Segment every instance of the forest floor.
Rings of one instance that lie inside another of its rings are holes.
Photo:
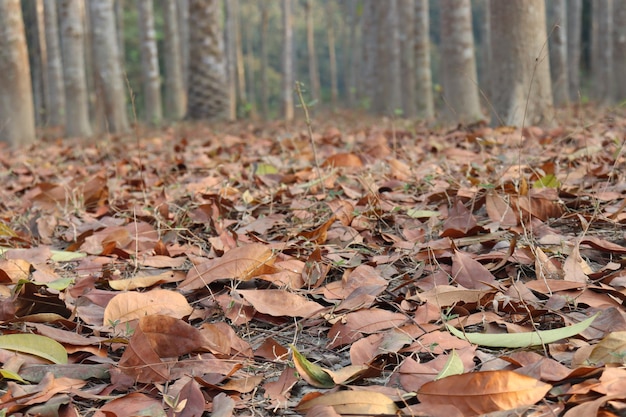
[[[0,251],[0,405],[0,415],[81,416],[160,416],[303,415],[316,416],[363,415],[466,416],[494,413],[498,416],[609,416],[626,414],[626,235],[626,120],[622,110],[599,114],[570,108],[557,128],[490,128],[483,125],[446,129],[387,119],[360,118],[353,115],[314,118],[312,141],[304,122],[240,123],[215,126],[186,124],[90,142],[48,139],[28,151],[0,153]]]

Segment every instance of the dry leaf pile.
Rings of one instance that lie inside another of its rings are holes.
[[[2,255],[0,262],[0,415],[93,416],[307,415],[312,416],[363,415],[468,416],[508,410],[515,415],[613,416],[626,413],[626,242],[625,120],[616,117],[584,127],[548,130],[474,127],[447,131],[410,126],[320,128],[314,138],[320,162],[318,170],[305,128],[279,126],[221,126],[220,134],[199,125],[86,145],[69,141],[45,144],[28,152],[0,154],[0,240]]]

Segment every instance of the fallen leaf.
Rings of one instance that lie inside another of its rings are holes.
[[[31,354],[47,360],[53,363],[60,364],[67,363],[68,357],[66,349],[58,342],[48,337],[32,334],[10,334],[6,335],[0,335],[0,348],[12,351]]]
[[[393,400],[383,394],[375,392],[359,391],[339,391],[333,393],[325,394],[309,400],[306,396],[296,407],[296,411],[306,411],[317,405],[332,406],[336,412],[342,415],[368,415],[389,414],[394,415],[398,409]]]

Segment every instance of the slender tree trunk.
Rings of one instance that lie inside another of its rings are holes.
[[[42,126],[47,124],[47,112],[46,101],[47,59],[45,37],[45,32],[43,24],[43,4],[41,0],[27,0],[24,2],[23,15],[25,26],[25,31],[27,40],[32,89],[33,91],[33,103],[35,111],[35,122],[37,126]]]
[[[165,55],[169,58],[165,60],[165,70],[166,74],[165,83],[165,108],[166,116],[172,120],[179,120],[184,117],[186,106],[186,95],[183,78],[182,69],[182,52],[180,42],[180,34],[178,26],[178,12],[176,4],[177,0],[163,0],[164,28],[164,45]]]
[[[182,61],[182,68],[183,84],[186,92],[189,90],[188,79],[189,81],[189,64],[190,50],[189,48],[190,40],[189,23],[190,25],[189,12],[189,0],[177,0],[177,8],[178,26],[180,33],[179,35]]]
[[[267,70],[268,66],[268,36],[267,36],[269,21],[269,6],[265,1],[258,2],[261,16],[260,57],[261,102],[261,115],[266,121],[269,117],[269,91]]]
[[[115,14],[116,38],[119,54],[121,60],[120,64],[123,65],[125,54],[124,28],[124,6],[125,0],[115,0],[114,10]],[[87,3],[92,0],[86,0]]]
[[[61,126],[65,124],[65,97],[63,79],[63,71],[59,41],[59,34],[57,14],[57,0],[44,0],[44,15],[46,35],[47,57],[47,72],[48,76],[47,83],[47,97],[46,101],[48,110],[49,122],[51,126]]]
[[[309,89],[313,100],[318,101],[320,100],[320,86],[319,71],[317,61],[317,57],[315,49],[314,22],[313,18],[312,1],[310,0],[305,0],[304,6],[305,8],[306,26],[307,40],[308,62],[310,85]],[[326,17],[330,20],[330,15]]]
[[[363,64],[361,67],[362,88],[358,88],[359,98],[370,110],[375,110],[376,106],[375,100],[377,95],[377,87],[376,72],[378,61],[378,40],[379,20],[377,16],[377,0],[363,0],[363,15],[361,24],[362,28],[362,58]]]
[[[257,87],[255,58],[253,44],[253,36],[256,36],[257,34],[250,25],[241,25],[242,32],[242,36],[245,40],[245,46],[244,61],[247,68],[245,72],[247,91],[246,97],[250,107],[250,116],[253,120],[257,118]],[[243,21],[248,21],[254,9],[252,4],[248,4],[244,10],[246,11],[246,15],[242,15]]]
[[[547,38],[546,29],[545,5],[543,0],[509,0],[505,1],[491,0],[489,7],[491,11],[492,55],[492,77],[493,81],[492,100],[495,114],[492,118],[492,123],[516,126],[546,124],[553,124],[553,107],[549,58],[545,43]]]
[[[555,105],[560,105],[565,104],[569,101],[568,86],[568,68],[567,45],[567,35],[568,37],[566,4],[565,0],[552,0],[546,3],[550,6],[549,13],[550,18],[547,29],[550,34],[549,40],[550,62],[551,76]]]
[[[431,120],[434,116],[434,105],[432,87],[432,77],[430,59],[429,11],[428,0],[415,0],[415,16],[416,20],[415,29],[415,47],[414,52],[416,72],[416,99],[417,115],[422,119]]]
[[[335,42],[334,17],[335,13],[333,5],[333,0],[327,0],[326,6],[327,8],[327,34],[329,53],[329,63],[331,86],[331,103],[334,110],[336,108],[338,100],[338,85],[337,64],[335,46]]]
[[[488,108],[490,107],[491,87],[491,64],[492,60],[491,53],[491,34],[490,21],[489,0],[481,0],[482,9],[481,12],[482,21],[480,29],[481,31],[481,53],[482,65],[478,67],[479,85],[479,94],[481,97],[484,106]]]
[[[283,37],[282,88],[282,101],[283,115],[284,119],[288,121],[293,120],[294,116],[293,91],[294,84],[293,69],[293,41],[292,18],[291,0],[282,0],[283,33]]]
[[[617,70],[614,72],[615,78],[615,98],[620,102],[626,99],[626,2],[622,1],[614,1],[613,7],[614,31],[614,63],[613,67]]]
[[[30,73],[22,12],[19,0],[1,0],[0,5],[0,75],[0,127],[0,140],[10,143],[14,146],[21,145],[31,145],[35,140],[35,130],[34,111]]]
[[[343,83],[346,90],[347,104],[349,108],[354,108],[356,104],[356,87],[357,89],[356,79],[357,75],[356,54],[359,48],[356,43],[357,11],[357,0],[347,0],[343,2],[344,8],[343,12],[344,18],[344,23],[343,27],[345,43],[343,49],[343,72],[344,76]],[[347,30],[348,34],[344,34]]]
[[[407,118],[413,118],[417,115],[415,92],[415,80],[416,72],[414,62],[415,37],[414,33],[415,29],[415,17],[414,13],[415,5],[415,0],[398,0],[398,7],[400,27],[400,39],[402,86],[402,102],[403,116]]]
[[[226,12],[225,48],[226,52],[227,78],[229,102],[228,116],[229,120],[237,120],[237,81],[236,74],[237,66],[236,43],[236,38],[237,26],[236,22],[237,10],[237,0],[233,1],[229,0],[225,2],[226,6],[225,10]]]
[[[580,70],[581,48],[582,24],[582,0],[568,0],[567,7],[567,29],[568,33],[567,40],[568,72],[568,87],[570,100],[578,102],[580,99]]]
[[[235,42],[236,62],[237,84],[237,99],[244,107],[247,103],[246,85],[245,64],[243,56],[242,36],[241,17],[241,10],[239,0],[235,0],[236,7],[235,12]]]
[[[160,76],[154,19],[153,0],[138,0],[140,39],[140,47],[145,113],[144,118],[149,124],[158,125],[161,123],[163,116],[161,94],[161,81]],[[168,60],[173,58],[168,56]]]
[[[594,43],[597,50],[597,56],[595,60],[592,60],[592,75],[593,97],[601,103],[607,105],[614,103],[614,93],[613,50],[613,42],[612,38],[613,30],[613,4],[612,0],[595,0],[592,4],[592,18],[595,24],[596,29],[592,34],[595,39]]]
[[[88,1],[92,27],[93,57],[96,70],[96,77],[99,84],[102,88],[105,110],[109,131],[113,133],[123,133],[128,131],[129,127],[125,99],[125,84],[120,64],[121,60],[117,45],[117,35],[112,0]]]
[[[188,110],[187,117],[194,119],[216,120],[228,116],[229,102],[229,97],[226,84],[227,80],[223,33],[220,27],[221,0],[190,0],[189,6],[190,32],[189,84],[188,95]]]
[[[455,121],[465,123],[483,119],[478,91],[478,82],[475,58],[471,16],[471,6],[469,0],[441,0],[441,27],[442,57],[441,61],[442,67],[443,94],[446,108],[450,114],[448,118]]]
[[[397,0],[388,0],[390,1],[380,2],[376,1],[376,14],[380,20],[381,25],[377,33],[377,86],[374,105],[374,110],[378,113],[385,114],[390,116],[395,115],[396,110],[402,109],[401,76],[400,51],[399,45]]]
[[[64,75],[64,81],[66,104],[66,135],[75,137],[79,136],[84,137],[92,135],[88,114],[88,105],[87,86],[85,72],[85,53],[84,30],[82,16],[82,0],[62,0],[59,4],[59,9],[62,43],[62,55]]]

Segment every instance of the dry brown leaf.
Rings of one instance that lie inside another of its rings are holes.
[[[144,293],[132,292],[122,293],[115,296],[111,300],[107,305],[104,312],[104,324],[111,326],[123,323],[149,315],[156,314],[168,315],[177,318],[181,318],[190,314],[193,310],[183,295],[177,292],[161,289],[156,289]]]
[[[342,414],[365,415],[390,414],[395,414],[397,408],[393,400],[383,394],[375,392],[357,391],[339,391],[333,393],[325,394],[309,400],[305,396],[295,409],[299,411],[306,411],[317,405],[332,406],[337,413]]]
[[[451,376],[424,384],[416,393],[421,403],[434,405],[453,404],[466,415],[477,415],[504,410],[509,410],[524,406],[530,406],[541,400],[552,386],[530,377],[510,371],[485,371]]]
[[[145,335],[152,347],[159,357],[164,358],[178,357],[190,353],[199,349],[206,341],[202,334],[199,330],[177,318],[155,314],[142,317],[139,321],[138,326]]]
[[[189,291],[201,288],[218,279],[234,279],[244,281],[250,280],[256,276],[266,273],[265,267],[272,266],[275,258],[274,252],[268,246],[261,244],[251,244],[232,249],[227,252],[220,258],[213,259],[195,266],[189,272],[185,280],[181,282],[178,288],[184,291]]]
[[[493,286],[497,285],[495,278],[490,271],[477,261],[472,258],[469,254],[461,251],[455,251],[453,258],[452,269],[452,277],[454,281],[465,288],[472,289],[481,289],[479,290],[493,289]]]
[[[287,291],[275,289],[267,290],[238,290],[237,292],[259,312],[273,316],[306,317],[313,317],[321,313],[326,308],[319,304],[309,300],[302,296]]]

